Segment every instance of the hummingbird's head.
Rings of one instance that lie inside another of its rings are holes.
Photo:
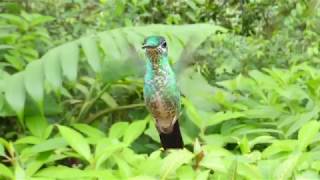
[[[158,62],[160,58],[158,58],[164,55],[167,55],[168,50],[166,41],[164,37],[160,36],[150,36],[146,38],[145,39],[142,48],[145,49],[146,53],[146,54],[150,59],[153,63],[157,63]]]

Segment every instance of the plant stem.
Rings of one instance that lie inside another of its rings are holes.
[[[102,116],[111,112],[116,111],[129,109],[143,107],[146,105],[143,103],[139,103],[137,104],[133,104],[121,106],[116,107],[107,109],[100,111],[93,115],[89,116],[89,118],[85,120],[85,124],[86,123],[90,124],[91,123],[95,120]]]

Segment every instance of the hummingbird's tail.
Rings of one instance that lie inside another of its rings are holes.
[[[176,121],[173,128],[172,132],[168,134],[163,133],[159,132],[160,137],[162,146],[165,150],[171,148],[177,149],[179,148],[183,148],[183,140],[181,135],[180,128],[178,121],[177,119]]]

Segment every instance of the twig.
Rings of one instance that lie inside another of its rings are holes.
[[[89,118],[85,120],[85,124],[86,123],[90,124],[91,123],[98,118],[102,116],[111,112],[116,111],[122,110],[135,108],[144,107],[145,105],[144,103],[141,103],[137,104],[133,104],[121,106],[116,107],[107,109],[100,111],[97,113],[91,116],[89,116]]]

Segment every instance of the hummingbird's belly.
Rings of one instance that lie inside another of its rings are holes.
[[[155,93],[149,100],[150,100],[147,104],[149,110],[153,116],[156,121],[158,129],[162,132],[167,133],[171,132],[174,124],[177,118],[178,111],[176,106],[173,100],[159,93]]]

